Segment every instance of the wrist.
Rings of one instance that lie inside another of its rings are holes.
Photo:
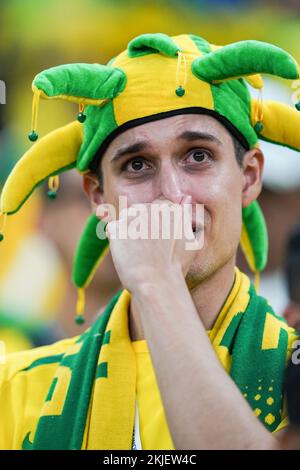
[[[131,289],[130,288],[132,294],[137,300],[152,299],[161,295],[173,293],[182,288],[187,289],[187,287],[184,276],[181,269],[172,269],[161,274],[154,272],[150,275],[145,277],[139,282]]]

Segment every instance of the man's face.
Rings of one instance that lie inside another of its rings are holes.
[[[115,138],[104,153],[101,166],[103,182],[102,193],[98,201],[113,204],[118,211],[118,196],[127,196],[128,206],[134,203],[151,203],[156,199],[167,200],[179,204],[184,195],[192,195],[192,205],[204,204],[204,247],[195,253],[195,257],[188,274],[187,281],[192,286],[211,275],[229,262],[234,262],[241,232],[241,209],[243,204],[247,205],[252,201],[245,194],[245,188],[256,178],[260,179],[260,175],[250,175],[237,164],[232,137],[222,124],[212,117],[203,115],[180,115],[138,126],[126,131]],[[260,188],[258,188],[253,199],[257,196]]]

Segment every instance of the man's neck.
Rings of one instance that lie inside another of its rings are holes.
[[[213,326],[233,286],[235,273],[234,274],[235,260],[230,260],[230,262],[225,265],[212,275],[200,283],[190,291],[191,295],[199,316],[206,330],[210,330]],[[133,306],[131,302],[129,316],[129,329],[131,340],[136,341],[145,339],[142,325],[138,311]]]

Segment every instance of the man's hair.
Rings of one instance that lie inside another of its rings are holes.
[[[300,239],[300,222],[292,231],[288,241],[285,268],[286,275],[290,300],[296,303],[300,303]]]
[[[99,155],[99,151],[98,151],[90,165],[90,171],[96,175],[98,179],[100,184],[102,185],[103,181],[103,176],[101,166],[102,159],[102,155]],[[242,144],[234,135],[230,133],[233,142],[235,154],[236,159],[239,166],[242,167],[243,161],[244,156],[247,150],[245,148]]]
[[[247,150],[245,148],[237,138],[231,134],[231,135],[233,142],[235,153],[236,160],[240,167],[242,167],[244,156]]]

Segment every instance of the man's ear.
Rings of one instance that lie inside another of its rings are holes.
[[[84,191],[88,198],[91,204],[92,210],[95,214],[96,213],[96,209],[99,205],[104,203],[103,191],[101,183],[100,183],[98,178],[94,173],[88,172],[90,173],[85,173],[83,176],[83,187]]]
[[[262,175],[264,163],[264,156],[262,151],[258,148],[253,148],[246,152],[243,159],[243,171],[244,181],[242,195],[242,206],[247,207],[252,201],[256,200],[260,193],[262,188]]]

